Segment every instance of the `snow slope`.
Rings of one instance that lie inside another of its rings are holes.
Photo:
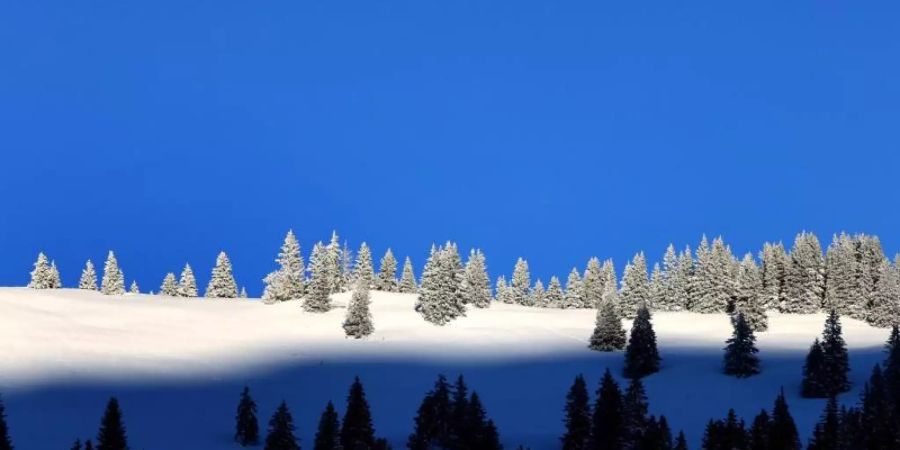
[[[606,366],[619,375],[622,353],[601,354],[585,348],[594,322],[594,311],[537,309],[497,303],[487,310],[470,309],[468,316],[441,328],[425,323],[413,310],[413,295],[372,292],[375,335],[361,341],[345,339],[340,326],[349,294],[335,296],[336,309],[324,314],[303,313],[297,301],[268,306],[252,300],[183,299],[141,295],[108,297],[89,291],[0,288],[0,388],[6,401],[12,435],[18,449],[65,448],[75,439],[94,436],[107,397],[119,396],[134,450],[240,448],[230,442],[239,390],[246,382],[260,405],[260,421],[265,422],[279,401],[286,399],[294,414],[302,444],[309,447],[319,415],[329,399],[341,409],[353,375],[360,375],[372,405],[377,432],[402,449],[420,399],[439,374],[464,374],[471,389],[478,390],[508,449],[524,443],[536,450],[558,448],[565,394],[575,374],[584,373],[594,390]],[[789,316],[770,313],[770,331],[758,336],[764,373],[742,381],[720,374],[721,350],[731,331],[727,316],[684,313],[657,313],[653,320],[664,360],[662,372],[645,379],[652,414],[666,414],[674,430],[683,428],[696,449],[708,418],[724,416],[730,406],[749,421],[762,408],[769,408],[779,388],[784,387],[803,439],[808,437],[824,402],[797,398],[801,367],[810,342],[821,333],[823,315]],[[844,318],[845,337],[850,348],[854,389],[841,400],[853,403],[872,366],[883,359],[883,346],[889,331]]]

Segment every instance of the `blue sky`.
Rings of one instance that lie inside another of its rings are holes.
[[[528,258],[535,276],[563,275],[593,255],[615,258],[618,269],[639,248],[656,260],[669,242],[695,245],[702,233],[724,235],[737,252],[756,251],[764,240],[791,240],[800,229],[816,231],[825,242],[838,230],[879,233],[890,255],[900,249],[897,195],[900,47],[897,2],[769,2],[748,4],[693,2],[274,1],[38,2],[13,0],[0,6],[0,285],[24,284],[36,253],[43,249],[59,262],[66,284],[75,283],[85,259],[102,260],[107,249],[116,249],[128,280],[136,278],[145,290],[157,289],[164,275],[190,261],[204,282],[220,248],[231,254],[239,283],[257,295],[287,228],[296,230],[305,251],[336,228],[354,247],[365,239],[379,256],[390,245],[399,256],[411,255],[419,270],[432,242],[451,240],[485,249],[492,274],[509,273],[517,256]]]

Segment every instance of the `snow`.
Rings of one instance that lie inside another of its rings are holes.
[[[395,448],[404,448],[418,403],[438,374],[464,374],[471,389],[478,390],[508,449],[524,444],[536,450],[558,448],[565,394],[576,374],[583,372],[593,395],[606,366],[618,376],[622,367],[622,353],[595,353],[585,347],[594,325],[594,310],[543,309],[496,303],[488,309],[469,309],[466,316],[441,327],[429,324],[413,311],[414,294],[372,292],[371,308],[376,332],[366,340],[346,339],[341,325],[350,293],[334,296],[335,310],[322,314],[303,312],[297,300],[268,306],[253,300],[179,298],[143,295],[105,296],[95,291],[0,288],[0,390],[4,395],[12,436],[17,448],[66,448],[76,438],[94,437],[107,397],[117,395],[122,405],[132,449],[203,449],[240,448],[231,442],[239,392],[246,382],[258,403],[262,428],[282,398],[291,406],[303,445],[310,446],[318,417],[330,399],[341,413],[353,375],[360,375],[372,406],[377,433],[390,439]],[[745,380],[721,375],[722,348],[732,329],[725,314],[655,313],[653,321],[663,359],[661,372],[645,379],[652,414],[665,414],[675,432],[683,427],[693,448],[698,448],[704,425],[711,418],[721,418],[731,406],[748,421],[762,408],[770,409],[779,388],[783,387],[803,439],[807,439],[825,401],[798,399],[801,367],[811,341],[821,333],[825,315],[769,315],[769,332],[759,334],[762,374]],[[844,333],[850,352],[854,389],[840,400],[853,404],[874,363],[881,361],[888,332],[844,317]]]

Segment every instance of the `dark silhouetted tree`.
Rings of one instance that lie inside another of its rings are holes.
[[[321,416],[315,437],[314,446],[314,450],[341,450],[340,437],[340,424],[338,416],[334,408],[333,404],[329,401],[324,411]]]
[[[364,389],[358,377],[356,377],[350,388],[347,400],[347,406],[343,420],[340,436],[341,445],[344,450],[366,450],[373,449],[376,443],[374,427],[373,427],[370,408],[365,395]]]
[[[259,439],[259,428],[256,414],[257,410],[257,405],[250,395],[249,389],[246,385],[241,393],[236,415],[236,424],[235,441],[242,446],[254,445],[258,443]]]
[[[742,378],[751,376],[759,373],[759,360],[757,356],[758,350],[755,345],[756,338],[753,331],[745,320],[745,315],[739,311],[732,321],[733,327],[733,336],[726,341],[724,360],[724,370],[725,374]]]
[[[294,434],[295,429],[292,416],[287,405],[283,400],[269,421],[268,432],[265,442],[264,450],[299,450],[300,447]]]
[[[782,389],[775,401],[771,417],[771,425],[769,431],[769,450],[799,450],[801,446],[796,426],[790,412]]]
[[[585,381],[582,375],[577,375],[566,397],[565,416],[565,423],[566,431],[561,440],[563,450],[587,450],[590,442],[591,420],[591,412],[589,402],[589,396]]]
[[[621,392],[618,385],[607,368],[598,390],[592,419],[591,450],[621,450],[624,438],[623,401]]]
[[[2,400],[2,397],[0,397],[0,450],[12,450],[13,448],[6,419],[5,406]]]
[[[649,375],[658,371],[661,359],[658,352],[655,333],[652,327],[650,313],[646,306],[641,306],[637,312],[637,316],[634,321],[625,355],[624,375],[628,378],[639,378]]]
[[[125,426],[123,422],[122,413],[116,398],[112,397],[108,401],[97,437],[97,450],[127,450],[128,448]]]

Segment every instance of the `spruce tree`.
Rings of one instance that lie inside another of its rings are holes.
[[[113,397],[108,401],[97,437],[97,450],[127,450],[128,448],[126,433],[126,429],[122,419],[122,415],[117,398]]]
[[[623,416],[624,443],[623,447],[627,449],[638,449],[644,436],[651,426],[648,417],[648,401],[643,384],[639,378],[632,378],[626,391],[623,397]]]
[[[84,448],[84,450],[94,450],[94,447],[92,442],[89,438],[85,443]]]
[[[129,289],[129,293],[134,294],[139,294],[140,290],[139,286],[135,280],[133,280],[131,284]]]
[[[825,355],[821,344],[818,338],[816,338],[807,355],[803,370],[803,378],[801,384],[801,396],[808,398],[822,398],[827,397],[830,390],[825,375]]]
[[[591,450],[620,450],[625,438],[624,434],[623,401],[621,392],[618,385],[607,368],[604,375],[597,393],[593,414],[591,429]]]
[[[165,276],[160,288],[160,295],[169,296],[175,297],[179,295],[179,291],[177,282],[174,273],[170,272]]]
[[[673,450],[688,450],[687,441],[686,443],[686,438],[683,431],[680,431],[676,439],[675,446],[674,444]]]
[[[566,309],[581,308],[585,305],[583,283],[577,269],[573,268],[569,275],[567,280],[564,301],[562,307]]]
[[[41,251],[34,265],[34,270],[30,273],[31,279],[28,285],[29,288],[38,289],[50,289],[53,285],[53,276],[50,263],[47,257]]]
[[[812,437],[809,442],[807,450],[839,450],[840,433],[839,412],[836,397],[831,395],[828,401],[818,423],[815,426]]]
[[[378,290],[389,292],[396,292],[398,287],[397,273],[397,261],[389,247],[380,261],[379,272],[377,278],[377,286]]]
[[[333,231],[331,239],[327,245],[324,245],[321,257],[324,268],[325,278],[328,278],[328,294],[342,292],[349,282],[352,277],[350,264],[351,258],[349,249],[344,248],[342,249],[337,232]],[[369,256],[369,266],[371,269],[371,253]]]
[[[318,428],[315,437],[314,446],[314,450],[341,450],[340,433],[340,423],[337,412],[335,410],[333,404],[329,401],[325,409],[320,418]]]
[[[855,313],[866,312],[871,310],[883,265],[887,261],[878,238],[874,236],[862,235],[854,236],[857,277],[857,288],[860,298],[858,302],[863,306],[855,308]],[[867,314],[859,314],[852,317],[863,320],[868,320]]]
[[[879,266],[873,292],[871,294],[871,301],[866,316],[866,321],[870,324],[877,327],[890,327],[896,325],[900,319],[900,276],[895,268],[886,260],[886,259],[885,258]]]
[[[545,294],[545,303],[548,307],[557,308],[561,307],[564,301],[564,295],[565,295],[558,277],[552,275]]]
[[[683,291],[685,282],[682,275],[679,256],[676,252],[674,245],[670,243],[665,251],[660,279],[661,288],[661,295],[658,301],[657,308],[664,311],[678,311],[682,310],[686,301]]]
[[[857,283],[857,273],[858,263],[856,257],[856,245],[853,239],[845,233],[834,236],[826,252],[826,278],[824,306],[829,309],[834,309],[842,314],[860,318],[864,317],[865,301],[863,294]]]
[[[897,407],[897,412],[900,416],[900,330],[897,325],[893,326],[886,346],[887,357],[884,363],[884,375],[891,399]]]
[[[748,450],[767,450],[769,443],[769,433],[771,426],[771,422],[768,413],[763,409],[754,419],[750,428],[749,433]]]
[[[414,432],[408,437],[407,447],[411,450],[427,450],[437,447],[446,447],[449,442],[451,410],[450,388],[444,375],[439,375],[433,389],[427,393],[418,409],[414,424]]]
[[[178,295],[182,297],[193,298],[198,296],[198,289],[195,277],[190,264],[186,264],[182,272],[178,286]]]
[[[762,288],[762,284],[758,268],[752,256],[748,253],[743,258],[738,269],[737,280],[736,295],[734,299],[734,304],[733,311],[743,313],[745,320],[752,330],[757,331],[766,331],[768,327],[767,315],[761,299],[763,293]]]
[[[86,263],[79,282],[79,289],[88,290],[98,290],[97,276],[95,268],[90,258]]]
[[[354,286],[357,280],[363,280],[370,289],[375,286],[375,278],[374,269],[371,251],[367,244],[364,241],[360,246],[354,267]]]
[[[768,450],[799,450],[801,446],[796,426],[782,391],[776,398],[771,417],[771,425],[769,429],[769,435]]]
[[[655,333],[652,327],[650,313],[644,305],[637,310],[637,316],[634,320],[625,355],[624,376],[628,378],[639,378],[658,372],[661,359],[658,352]]]
[[[490,282],[483,253],[476,249],[471,251],[466,264],[462,286],[464,302],[472,305],[478,308],[486,308],[490,306],[492,296]]]
[[[469,434],[475,431],[467,429],[470,425],[468,414],[470,413],[469,406],[468,388],[462,375],[459,375],[454,385],[451,399],[450,416],[448,439],[448,446],[451,448],[465,448],[469,441],[471,440]]]
[[[278,269],[267,275],[264,279],[265,286],[262,297],[263,301],[270,304],[289,300],[302,298],[305,286],[304,268],[300,245],[293,232],[289,230],[282,245],[276,261],[279,265]]]
[[[271,418],[268,425],[268,432],[265,441],[264,450],[301,450],[294,433],[295,429],[293,422],[293,418],[286,403],[283,400]]]
[[[777,309],[783,312],[786,308],[787,294],[785,285],[787,269],[790,263],[788,256],[782,243],[765,243],[760,254],[761,264],[761,275],[763,295],[762,303],[766,309]]]
[[[624,349],[626,342],[626,332],[622,325],[622,321],[617,312],[615,306],[608,302],[604,302],[597,312],[595,328],[589,342],[589,349],[607,352]]]
[[[513,292],[511,288],[506,281],[505,276],[499,275],[496,281],[495,290],[495,297],[496,301],[502,303],[509,304],[513,303]]]
[[[545,290],[542,280],[538,279],[535,283],[529,295],[529,299],[527,303],[530,306],[542,307],[546,307],[545,303],[544,305]]]
[[[647,277],[647,267],[644,255],[641,251],[633,257],[631,264],[626,265],[623,277],[621,290],[619,296],[620,312],[626,318],[632,318],[636,317],[638,309],[650,305],[650,290],[649,281]]]
[[[655,263],[651,272],[649,284],[649,305],[655,310],[666,311],[670,309],[667,303],[664,275],[659,264]]]
[[[846,344],[842,336],[842,330],[839,317],[836,311],[831,311],[826,319],[825,328],[823,332],[822,349],[824,355],[823,368],[824,377],[823,382],[828,390],[827,394],[836,394],[848,391],[850,388],[848,373],[850,369],[847,349]]]
[[[785,285],[787,302],[783,305],[782,312],[809,314],[819,310],[824,300],[825,280],[825,266],[819,241],[813,233],[802,232],[796,238],[790,253],[790,261],[785,274]]]
[[[248,294],[246,288],[247,287],[241,287],[238,297],[242,299],[246,299],[248,298]]]
[[[601,297],[601,302],[607,302],[615,305],[619,303],[618,294],[618,285],[614,265],[612,259],[606,259],[601,267],[603,283],[603,289]],[[595,307],[592,305],[584,305],[587,307]]]
[[[521,258],[519,258],[516,263],[511,280],[510,287],[512,294],[512,300],[514,304],[527,305],[531,286],[531,282],[529,269],[527,261]]]
[[[101,292],[106,295],[121,295],[125,293],[125,283],[124,276],[118,265],[117,259],[112,251],[109,251],[107,259],[104,266],[104,272],[101,284]]]
[[[399,292],[413,294],[417,293],[418,288],[411,259],[407,256],[404,262],[401,279],[399,285]]]
[[[444,325],[458,317],[465,315],[465,306],[462,300],[462,289],[463,267],[455,244],[449,242],[443,247],[434,249],[426,264],[422,277],[418,305],[418,310],[425,320],[436,325]]]
[[[0,397],[0,450],[13,450],[13,447],[11,439],[9,435],[9,430],[6,419],[6,415],[5,406],[2,400],[2,397]]]
[[[678,277],[673,288],[674,289],[677,306],[684,310],[695,310],[695,301],[697,281],[696,281],[694,260],[689,245],[685,249],[679,256],[678,265]]]
[[[717,312],[716,272],[713,257],[707,238],[704,234],[696,251],[696,261],[694,273],[695,273],[692,287],[691,310],[697,312],[706,313]]]
[[[50,270],[50,289],[57,289],[62,288],[62,283],[60,274],[58,269],[55,263],[55,261],[51,261]]]
[[[369,283],[363,278],[359,278],[348,307],[347,314],[342,326],[347,337],[358,339],[368,336],[374,332],[374,327],[369,307],[370,302]]]
[[[592,257],[587,264],[582,281],[582,307],[591,308],[598,308],[603,298],[604,282],[602,267],[598,258]]]
[[[370,409],[365,394],[363,387],[358,377],[356,377],[350,389],[347,401],[347,405],[340,434],[340,442],[343,449],[351,449],[366,450],[373,449],[375,445],[375,432],[373,427]]]
[[[752,329],[748,324],[742,312],[738,312],[732,321],[733,331],[732,337],[726,341],[724,360],[724,373],[730,375],[742,378],[748,377],[759,373],[759,360],[757,356],[758,350],[755,345],[756,339]]]
[[[579,374],[575,379],[566,397],[565,416],[564,422],[566,430],[565,434],[561,437],[562,450],[589,450],[591,423],[591,413],[589,401],[589,396],[584,378]]]
[[[705,450],[743,450],[747,448],[748,437],[744,425],[743,421],[738,419],[733,409],[730,409],[725,420],[709,421],[705,431],[702,447]]]
[[[250,395],[249,389],[246,385],[241,393],[236,415],[236,430],[234,438],[237,443],[242,446],[256,445],[259,440],[259,428],[256,414],[257,410],[257,405]]]
[[[224,251],[218,254],[216,264],[212,271],[211,277],[206,290],[205,296],[209,298],[236,298],[238,295],[237,285],[234,278],[231,262]]]
[[[462,428],[463,432],[459,450],[466,449],[502,450],[497,430],[492,420],[487,418],[487,414],[481,402],[477,392],[473,392],[466,403],[467,407]]]
[[[309,265],[311,273],[309,284],[306,290],[306,296],[303,303],[303,309],[308,312],[326,312],[331,309],[330,290],[333,282],[328,251],[329,251],[321,242],[314,245]]]
[[[80,440],[81,439],[76,439],[75,441],[70,448],[70,450],[82,450],[82,444]]]

